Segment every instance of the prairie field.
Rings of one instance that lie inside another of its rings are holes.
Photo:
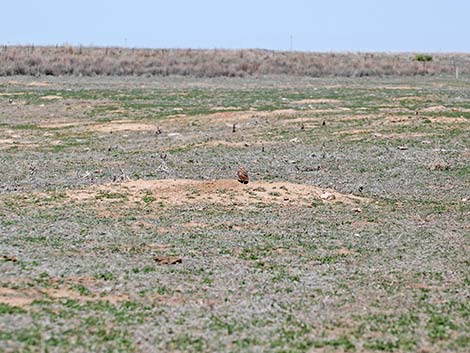
[[[0,352],[408,352],[468,352],[470,348],[470,241],[470,80],[448,76],[314,78],[272,75],[240,78],[113,76],[0,76]],[[249,170],[250,182],[245,185],[236,181],[239,165]]]

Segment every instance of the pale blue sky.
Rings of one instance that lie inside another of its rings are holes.
[[[207,0],[176,0],[161,1],[139,0],[128,1],[116,0],[83,0],[79,1],[49,0],[1,1],[0,44],[73,44],[111,46],[190,48],[261,48],[281,50],[289,50],[291,34],[294,50],[317,51],[433,51],[470,52],[470,0],[384,0],[333,0],[317,1],[295,0],[286,1],[250,0],[225,1]]]

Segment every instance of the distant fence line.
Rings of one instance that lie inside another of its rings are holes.
[[[418,53],[342,53],[288,52],[254,49],[233,50],[223,49],[204,50],[200,49],[139,49],[112,47],[36,46],[0,46],[0,76],[25,75],[60,75],[93,76],[97,75],[118,76],[132,75],[141,76],[156,76],[183,75],[201,77],[238,77],[264,75],[293,75],[314,77],[335,76],[351,77],[396,75],[400,76],[454,74],[458,71],[460,75],[470,73],[470,54],[448,53],[428,54],[424,57]]]

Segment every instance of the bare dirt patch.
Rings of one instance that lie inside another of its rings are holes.
[[[418,120],[411,116],[395,115],[397,116],[389,116],[385,117],[385,119],[379,121],[378,123],[381,124],[409,124],[417,121],[415,120]]]
[[[302,105],[311,104],[335,104],[340,103],[340,101],[336,99],[331,99],[321,98],[319,99],[304,99],[292,102],[294,104]]]
[[[82,122],[76,121],[74,122],[59,122],[43,124],[38,125],[38,127],[48,129],[56,129],[72,127],[80,126],[85,124]]]
[[[349,130],[333,132],[334,135],[350,135],[365,134],[375,131],[372,129],[352,129],[350,130]]]
[[[437,105],[439,106],[433,106],[424,108],[419,111],[423,112],[439,112],[446,111],[447,109],[446,107],[442,105]]]
[[[191,228],[206,228],[210,226],[210,225],[206,223],[196,222],[190,221],[192,222],[188,222],[181,225],[185,228],[193,229]]]
[[[107,133],[127,131],[152,131],[157,129],[158,125],[154,124],[144,123],[139,123],[128,121],[113,121],[105,124],[93,125],[89,126],[89,131],[99,132],[103,132]]]
[[[416,132],[414,133],[391,133],[387,134],[377,133],[374,134],[374,137],[384,139],[411,139],[423,137],[435,136],[437,134],[435,133]]]
[[[71,191],[67,194],[74,201],[81,202],[89,200],[107,199],[99,195],[109,195],[109,200],[115,200],[112,195],[123,195],[121,202],[128,203],[141,203],[144,195],[151,193],[155,201],[173,205],[211,203],[228,206],[240,206],[244,207],[258,203],[279,205],[308,206],[315,200],[326,202],[354,204],[369,201],[365,198],[340,193],[333,190],[324,189],[311,185],[282,182],[271,182],[255,181],[246,186],[239,183],[235,180],[227,179],[207,181],[184,179],[164,179],[162,180],[134,180],[118,184],[107,184],[85,189]],[[326,192],[334,195],[334,199],[325,200],[320,197]]]
[[[65,284],[55,288],[16,288],[14,289],[6,287],[0,287],[0,303],[8,304],[12,306],[27,307],[36,300],[53,299],[71,299],[83,302],[90,301],[107,301],[113,304],[130,299],[127,295],[96,295],[99,293],[92,293],[89,295],[82,295],[68,285]],[[84,281],[76,281],[76,283],[81,283]]]
[[[11,80],[7,82],[7,83],[11,85],[17,85],[35,87],[45,87],[50,85],[50,83],[45,82],[41,82],[35,81],[27,83]]]
[[[213,106],[215,107],[211,107],[210,109],[215,111],[230,110],[240,110],[240,107],[230,106],[225,107],[223,106]]]
[[[62,96],[56,95],[49,95],[41,97],[40,98],[40,99],[45,100],[62,100],[63,98]]]
[[[36,147],[40,145],[34,143],[29,140],[24,139],[12,138],[8,138],[6,139],[0,139],[0,150],[12,147],[12,146],[19,147]]]
[[[4,93],[0,93],[0,96],[19,96],[24,95],[27,93],[25,92],[2,92]]]
[[[404,96],[402,97],[396,97],[391,100],[396,101],[409,101],[407,100],[414,101],[423,101],[428,99],[431,97],[425,96]]]
[[[464,123],[469,121],[470,120],[462,117],[427,117],[427,119],[434,123],[444,123],[451,124],[460,123]]]
[[[381,85],[373,87],[376,89],[395,90],[417,90],[417,87],[412,86],[408,85],[396,85],[398,86],[392,85]]]

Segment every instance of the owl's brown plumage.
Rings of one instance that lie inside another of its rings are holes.
[[[248,172],[244,167],[240,167],[237,173],[238,179],[239,182],[243,184],[248,184],[249,180]]]

